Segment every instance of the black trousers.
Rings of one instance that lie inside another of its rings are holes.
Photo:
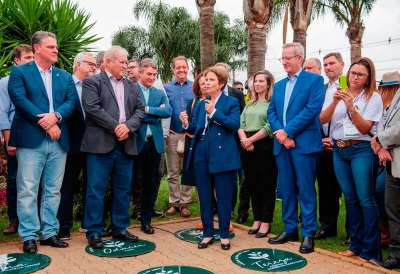
[[[337,233],[337,222],[339,211],[339,202],[341,194],[341,190],[337,181],[333,166],[333,153],[329,151],[323,151],[320,157],[317,168],[317,173],[319,201],[319,221],[321,226],[321,230],[323,230],[334,233]]]
[[[238,171],[239,177],[239,203],[237,212],[239,216],[243,215],[244,216],[248,216],[248,212],[250,207],[250,194],[249,190],[248,185],[246,182],[246,178],[245,178],[243,169],[242,169]],[[237,196],[234,196],[235,201]]]
[[[254,214],[254,220],[268,223],[272,223],[275,203],[277,172],[275,160],[272,150],[273,144],[273,139],[267,137],[254,143],[254,151],[243,151],[243,165],[244,173],[251,198],[253,214]]]
[[[153,212],[154,207],[157,197],[160,179],[159,170],[161,155],[162,154],[158,153],[153,142],[151,138],[146,141],[142,150],[139,155],[135,156],[134,163],[133,186],[141,188],[140,200],[141,216],[141,224],[147,224],[151,223],[151,219]]]
[[[387,171],[385,181],[385,205],[386,211],[389,221],[389,227],[391,238],[390,248],[391,252],[391,256],[400,259],[400,179],[392,176],[391,173],[390,167]]]
[[[79,153],[77,154],[68,154],[66,163],[64,176],[62,185],[61,190],[61,196],[60,203],[57,216],[60,224],[60,230],[68,231],[72,228],[73,224],[73,216],[74,194],[82,191],[82,209],[85,208],[86,186],[87,171],[86,166],[86,153]],[[81,226],[84,227],[83,220]]]
[[[7,158],[7,187],[6,191],[7,205],[7,211],[8,217],[10,222],[13,222],[18,221],[17,210],[17,195],[16,178],[18,165],[16,156],[12,156],[8,155],[6,149],[5,151]]]

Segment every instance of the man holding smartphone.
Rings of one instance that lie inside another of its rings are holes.
[[[333,167],[332,150],[332,144],[329,139],[330,133],[330,123],[322,124],[324,150],[321,154],[317,169],[317,175],[319,194],[319,214],[320,230],[315,234],[315,239],[324,239],[337,235],[337,222],[339,210],[339,201],[341,194],[340,188],[336,179]],[[339,77],[343,74],[344,63],[341,54],[337,52],[331,52],[324,56],[323,63],[325,73],[328,79],[328,83],[325,84],[325,98],[322,110],[331,104],[333,100],[338,100],[333,97],[335,93],[339,88]]]

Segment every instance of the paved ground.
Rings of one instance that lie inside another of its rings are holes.
[[[158,223],[156,233],[151,236],[141,233],[137,227],[132,227],[128,230],[144,239],[155,242],[156,250],[150,253],[136,257],[122,258],[110,258],[98,257],[87,254],[84,249],[87,243],[83,233],[75,233],[70,243],[70,247],[66,249],[59,249],[39,246],[39,252],[52,257],[52,263],[45,269],[36,273],[97,273],[135,273],[148,268],[165,265],[186,265],[195,266],[207,269],[217,274],[233,274],[262,273],[241,268],[231,262],[230,257],[233,253],[242,249],[270,247],[265,239],[257,239],[248,235],[246,230],[239,226],[235,229],[236,236],[232,241],[232,248],[228,251],[221,250],[220,245],[215,244],[205,250],[198,250],[196,245],[177,239],[172,233],[178,230],[193,227],[199,220],[190,219],[185,221]],[[301,270],[293,271],[293,273],[358,273],[362,274],[373,273],[385,273],[385,269],[372,266],[367,263],[341,257],[333,253],[321,249],[311,254],[303,255],[308,261],[307,266]],[[21,252],[21,243],[0,243],[0,253],[8,253]],[[290,243],[278,247],[293,252],[298,252],[299,243]]]

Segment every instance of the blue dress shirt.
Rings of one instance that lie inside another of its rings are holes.
[[[44,71],[35,61],[35,63],[39,71],[42,78],[45,89],[48,97],[49,103],[49,113],[55,112],[54,111],[53,101],[52,84],[52,66],[50,67],[48,71]]]
[[[178,83],[175,79],[170,82],[164,86],[170,104],[172,108],[171,122],[170,127],[171,130],[178,133],[182,133],[184,130],[181,122],[179,118],[180,112],[186,111],[187,105],[193,100],[194,96],[192,89],[192,82],[188,80],[182,84]]]
[[[286,113],[287,109],[290,99],[291,96],[298,77],[302,70],[301,68],[298,72],[291,77],[288,76],[288,80],[286,84],[285,95],[284,101],[283,118],[283,123],[285,127],[286,125]]]
[[[15,111],[15,107],[10,98],[8,91],[8,86],[9,76],[5,77],[0,80],[0,130],[2,130],[11,129],[11,125],[14,117]]]

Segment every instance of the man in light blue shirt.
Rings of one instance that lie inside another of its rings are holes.
[[[8,144],[10,136],[10,131],[15,112],[15,106],[11,101],[8,92],[8,84],[9,78],[8,76],[0,80],[0,129],[4,138],[4,142],[7,158],[7,198],[7,212],[9,220],[7,227],[3,230],[3,234],[7,235],[16,233],[18,226],[18,219],[16,205],[17,200],[16,179],[17,168],[16,151],[16,147],[10,146]],[[21,44],[12,51],[12,58],[14,65],[24,64],[33,60],[32,46],[25,44]]]

